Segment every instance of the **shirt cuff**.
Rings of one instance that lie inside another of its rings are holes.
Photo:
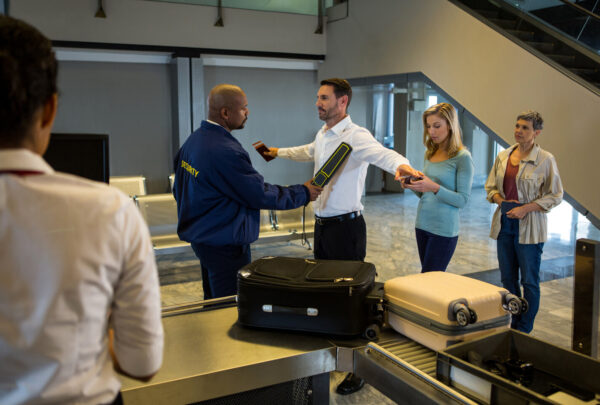
[[[496,190],[492,190],[494,191],[490,191],[487,195],[487,200],[492,203],[495,203],[493,199],[493,196],[500,193]]]
[[[289,148],[279,148],[277,152],[277,157],[285,158],[289,158],[290,156],[289,152]]]

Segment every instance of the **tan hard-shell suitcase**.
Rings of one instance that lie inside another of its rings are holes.
[[[386,281],[384,285],[384,299],[387,316],[387,323],[396,331],[434,350],[439,350],[456,343],[508,328],[511,320],[511,314],[519,314],[527,309],[527,301],[509,293],[506,289],[468,277],[450,273],[435,271],[399,277]]]

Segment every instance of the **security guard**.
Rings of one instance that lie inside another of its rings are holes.
[[[238,270],[251,261],[250,244],[258,238],[260,219],[260,209],[274,209],[283,210],[296,208],[315,200],[321,192],[321,188],[311,185],[309,180],[305,183],[286,187],[265,183],[263,177],[253,168],[249,155],[232,135],[231,131],[243,128],[249,113],[246,96],[239,86],[222,84],[212,89],[209,96],[209,119],[202,122],[200,128],[190,135],[175,157],[175,180],[173,192],[178,206],[178,234],[180,239],[190,242],[194,251],[201,262],[204,294],[205,299],[214,298],[236,294],[236,275]]]

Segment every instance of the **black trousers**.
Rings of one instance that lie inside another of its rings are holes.
[[[351,260],[364,261],[366,254],[366,224],[362,215],[356,218],[339,222],[326,222],[322,224],[315,223],[314,242],[314,255],[315,259],[341,260]]]
[[[123,405],[123,402],[121,393],[120,391],[112,403],[108,405]]]
[[[212,246],[192,243],[192,247],[201,264],[203,281],[204,299],[218,298],[224,296],[235,295],[237,292],[237,272],[243,267],[251,262],[251,252],[250,245]]]

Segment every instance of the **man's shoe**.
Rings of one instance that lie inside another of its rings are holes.
[[[360,390],[364,385],[364,379],[357,376],[350,372],[341,383],[337,386],[336,392],[341,395],[346,395],[351,394]]]

